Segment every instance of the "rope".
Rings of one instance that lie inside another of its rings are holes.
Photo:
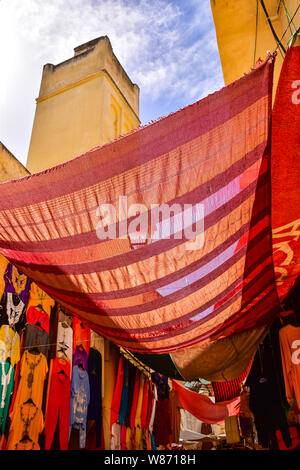
[[[293,24],[295,31],[297,31],[297,29],[291,18],[286,6],[285,1],[286,0],[281,0],[282,3],[284,7],[286,15],[291,24]],[[292,33],[292,29],[290,28],[291,33]]]
[[[256,0],[256,18],[255,35],[254,53],[253,60],[253,68],[255,67],[256,51],[257,47],[257,43],[258,25],[258,0]]]
[[[282,50],[284,54],[286,54],[286,50],[282,44],[280,39],[278,37],[274,29],[268,13],[263,0],[260,0],[260,3],[263,9],[265,14],[271,30],[274,37],[277,43],[277,46],[275,50],[276,51],[279,46]]]
[[[289,23],[280,40],[281,41],[285,35],[290,25],[297,13],[300,7],[300,3],[297,8],[295,12]],[[278,44],[274,52],[276,52],[276,51],[279,46]],[[299,31],[299,27],[298,30],[295,32],[292,37],[297,33],[297,31]],[[291,39],[287,42],[289,42],[292,38],[290,38]]]

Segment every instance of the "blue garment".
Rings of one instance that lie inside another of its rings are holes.
[[[151,433],[151,444],[152,450],[157,450],[155,439],[154,435],[155,434]]]
[[[129,394],[129,382],[128,377],[129,379],[128,368],[128,361],[125,361],[124,368],[124,380],[123,384],[121,400],[119,412],[119,423],[121,427],[125,421],[126,413],[128,404]]]
[[[89,379],[87,371],[78,367],[76,364],[72,369],[71,391],[70,404],[70,434],[72,427],[79,429],[80,433],[80,448],[84,448],[86,443],[86,427],[88,406],[90,401],[90,390]]]

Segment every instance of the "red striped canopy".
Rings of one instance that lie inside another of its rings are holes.
[[[119,345],[134,351],[162,353],[190,347],[210,338],[224,338],[270,322],[278,308],[278,299],[274,280],[270,218],[270,126],[273,61],[269,60],[232,84],[198,102],[147,126],[140,128],[109,144],[92,150],[66,163],[34,175],[1,184],[0,199],[0,252],[71,313],[83,320],[98,333]]]

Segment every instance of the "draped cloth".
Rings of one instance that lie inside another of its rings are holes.
[[[278,309],[272,260],[270,221],[270,126],[273,61],[267,60],[257,68],[223,89],[158,121],[136,130],[109,144],[94,149],[66,163],[18,180],[1,184],[0,199],[0,252],[68,311],[102,336],[125,348],[138,352],[165,353],[192,347],[211,339],[216,340],[268,324]]]
[[[272,185],[272,225],[274,264],[278,294],[281,300],[285,297],[295,282],[300,273],[300,141],[300,46],[295,46],[287,50],[282,67],[276,92],[272,115],[272,154],[271,163]]]
[[[172,380],[173,389],[177,391],[182,408],[186,410],[202,422],[210,424],[222,424],[227,416],[235,416],[239,414],[240,408],[240,398],[235,398],[224,402],[214,403],[212,401],[208,396],[197,393],[188,389],[176,380]]]

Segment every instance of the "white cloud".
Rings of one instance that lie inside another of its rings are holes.
[[[1,0],[0,5],[0,39],[3,70],[0,75],[0,139],[25,165],[34,113],[36,96],[38,95],[42,69],[45,63],[58,63],[72,57],[74,47],[99,36],[105,35],[109,37],[116,55],[130,77],[141,88],[141,116],[148,120],[157,118],[161,113],[159,102],[162,110],[175,111],[174,106],[187,104],[222,86],[223,83],[209,0],[183,2],[178,0],[89,0]],[[150,116],[147,112],[147,107],[157,114]]]

